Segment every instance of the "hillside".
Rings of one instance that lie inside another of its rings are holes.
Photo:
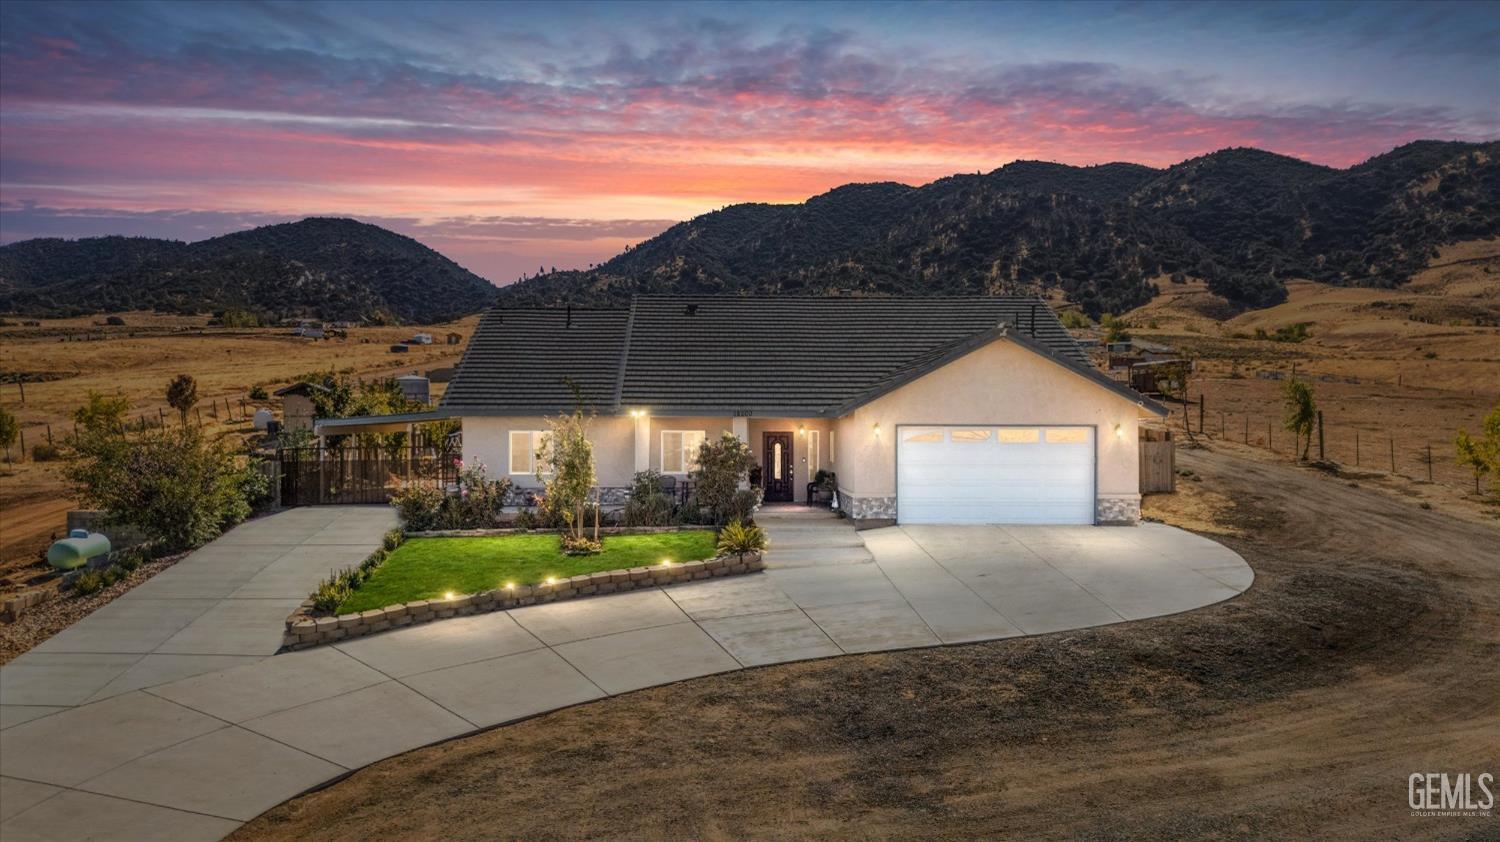
[[[1092,315],[1140,306],[1167,280],[1199,279],[1236,309],[1270,306],[1286,299],[1285,279],[1306,278],[1343,286],[1391,287],[1405,281],[1447,243],[1500,235],[1500,142],[1475,144],[1422,141],[1404,146],[1344,171],[1254,149],[1227,149],[1161,170],[1122,162],[1086,168],[1023,160],[982,175],[957,175],[917,188],[891,183],[848,185],[794,205],[740,204],[681,223],[590,271],[554,272],[502,289],[501,301],[515,304],[596,304],[621,300],[636,292],[854,294],[981,294],[1058,289]]]
[[[0,311],[57,316],[139,309],[194,313],[240,307],[269,317],[312,316],[330,319],[359,319],[383,312],[411,322],[436,322],[475,312],[490,303],[496,290],[488,282],[418,242],[379,227],[347,219],[310,218],[295,223],[267,226],[193,243],[142,238],[108,237],[75,240],[35,239],[0,247]]]

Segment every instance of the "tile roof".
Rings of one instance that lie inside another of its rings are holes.
[[[570,409],[575,403],[565,378],[578,383],[587,404],[605,414],[642,406],[657,415],[726,414],[801,416],[839,415],[1004,334],[1028,338],[1027,347],[1114,388],[1113,382],[1097,372],[1046,303],[1035,297],[820,298],[712,296],[637,296],[628,310],[492,310],[484,316],[442,401],[443,408],[493,415],[548,413]]]

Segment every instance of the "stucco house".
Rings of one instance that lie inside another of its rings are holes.
[[[463,457],[524,488],[536,486],[534,454],[548,417],[573,410],[579,397],[590,412],[599,484],[606,502],[619,502],[635,473],[649,468],[688,483],[699,443],[727,432],[746,440],[759,460],[758,480],[768,502],[804,502],[809,481],[822,469],[836,474],[840,508],[856,520],[913,523],[1132,523],[1139,519],[1139,426],[1142,419],[1167,414],[1162,407],[1096,370],[1044,301],[1031,297],[818,298],[713,296],[636,296],[626,308],[493,309],[483,316],[437,410],[404,416],[318,421],[318,433],[386,429],[438,418],[461,419]]]

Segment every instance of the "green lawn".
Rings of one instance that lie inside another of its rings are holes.
[[[373,575],[338,608],[338,613],[349,613],[412,601],[440,597],[447,592],[466,594],[495,589],[507,583],[536,584],[551,576],[562,578],[592,572],[658,564],[665,558],[677,562],[711,558],[715,555],[715,534],[710,529],[649,534],[604,536],[604,551],[598,555],[573,557],[561,553],[557,534],[521,534],[490,537],[416,538],[405,541]]]

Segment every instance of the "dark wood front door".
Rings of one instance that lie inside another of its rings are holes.
[[[762,471],[764,491],[764,500],[768,502],[789,502],[794,500],[793,453],[793,437],[791,432],[765,432],[763,436],[763,450]]]

